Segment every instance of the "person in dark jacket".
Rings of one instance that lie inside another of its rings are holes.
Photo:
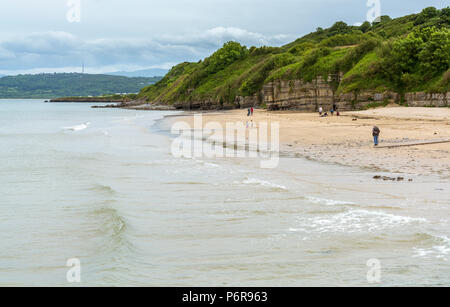
[[[379,138],[381,131],[377,126],[374,126],[373,129],[374,145],[377,146],[378,146],[379,142]]]

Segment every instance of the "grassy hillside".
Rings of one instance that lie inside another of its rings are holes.
[[[131,78],[119,76],[67,73],[59,73],[57,74],[47,74],[27,75],[9,76],[0,78],[0,98],[52,98],[64,96],[98,96],[106,94],[127,93],[137,93],[140,89],[161,79],[160,77],[148,78]]]
[[[358,27],[339,22],[327,29],[318,28],[316,32],[311,33],[287,45],[280,47],[247,48],[236,42],[228,42],[222,48],[206,59],[197,63],[182,63],[176,66],[159,82],[143,89],[139,94],[139,98],[145,98],[149,101],[170,104],[177,102],[204,101],[232,104],[237,96],[250,96],[259,92],[265,83],[278,79],[288,80],[301,79],[309,82],[318,76],[343,75],[343,79],[337,78],[330,81],[338,93],[356,92],[366,90],[377,92],[391,90],[400,93],[415,91],[444,92],[449,91],[450,83],[450,8],[439,10],[431,7],[424,9],[421,13],[394,19],[383,15],[380,22],[372,24],[368,22]]]

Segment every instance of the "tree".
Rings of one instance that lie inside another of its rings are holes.
[[[420,69],[423,74],[434,75],[441,72],[445,71],[449,68],[450,62],[450,31],[447,29],[443,29],[438,32],[434,27],[429,34],[418,56],[420,63]]]
[[[450,7],[445,7],[447,8],[443,8],[440,12],[439,19],[440,17],[440,26],[448,26],[450,23]]]
[[[408,90],[426,82],[448,70],[450,66],[450,30],[446,29],[438,29],[434,27],[426,27],[428,28],[417,29],[406,37],[395,42],[386,44],[382,49],[382,60],[380,67],[386,79],[390,80],[394,83],[398,90],[403,89]]]
[[[226,68],[226,67],[248,55],[249,51],[248,51],[247,47],[243,46],[239,43],[230,41],[230,42],[225,43],[223,47],[214,53],[212,56],[205,60],[206,71],[211,74],[215,73]]]
[[[438,16],[439,14],[439,10],[438,10],[434,7],[428,7],[424,9],[423,8],[422,12],[418,15],[416,21],[413,23],[416,25],[424,24],[424,23],[433,18]]]
[[[360,30],[364,33],[365,33],[370,30],[371,26],[371,23],[367,21],[365,22],[360,26]]]
[[[439,13],[439,11],[434,7],[428,7],[424,9],[423,9],[421,13],[425,18],[431,18],[436,17]]]
[[[442,18],[443,17],[450,18],[450,7],[447,7],[442,9],[440,14]]]
[[[392,21],[392,18],[390,16],[386,15],[382,15],[381,17],[380,15],[380,23],[384,23],[387,22]]]
[[[349,29],[348,25],[344,22],[342,21],[338,21],[340,22],[336,22],[330,29],[330,33],[331,31],[332,35],[340,34],[344,34],[347,33]]]

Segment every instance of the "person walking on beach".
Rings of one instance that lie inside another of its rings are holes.
[[[374,126],[373,128],[373,132],[372,132],[374,139],[374,146],[378,146],[379,142],[379,138],[381,131],[377,126]]]
[[[249,107],[247,111],[248,111],[247,117],[248,115],[248,118],[251,114],[251,110]]]
[[[319,107],[319,116],[322,116],[323,110],[323,108],[321,107]]]
[[[251,116],[255,115],[254,114],[254,109],[255,108],[251,107]]]

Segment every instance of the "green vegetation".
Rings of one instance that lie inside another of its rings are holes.
[[[120,93],[135,93],[139,92],[141,88],[161,80],[161,77],[145,78],[131,78],[119,76],[68,73],[60,73],[56,74],[20,75],[0,78],[0,98],[40,98],[45,99],[66,96],[96,96]]]
[[[389,104],[389,100],[387,99],[383,100],[385,101],[379,102],[374,102],[369,104],[365,106],[365,109],[370,109],[382,107],[385,107]]]
[[[320,29],[282,47],[245,47],[236,42],[228,42],[222,48],[206,59],[197,63],[183,63],[176,66],[160,81],[143,89],[138,96],[149,101],[170,104],[182,102],[213,101],[217,103],[233,105],[237,96],[250,96],[258,94],[265,84],[274,80],[291,80],[302,79],[308,83],[321,75],[339,93],[359,92],[365,90],[376,92],[393,91],[403,94],[410,91],[448,92],[450,85],[450,8],[439,9],[427,8],[420,13],[394,19],[382,15],[380,22],[372,23],[366,22],[360,26],[350,26],[343,22],[337,22],[328,29]]]

